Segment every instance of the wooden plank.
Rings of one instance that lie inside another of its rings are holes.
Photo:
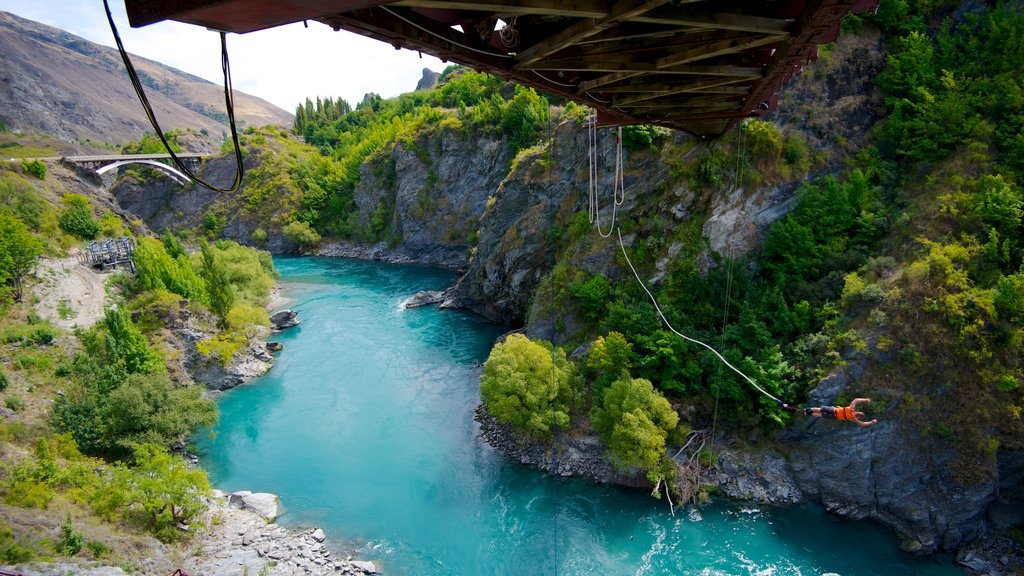
[[[536,44],[520,52],[516,57],[513,67],[520,68],[528,66],[543,58],[579,41],[599,33],[604,30],[617,25],[627,19],[647,12],[665,4],[671,0],[632,0],[627,2],[617,2],[612,12],[606,17],[599,19],[588,18],[579,21],[546,40]]]

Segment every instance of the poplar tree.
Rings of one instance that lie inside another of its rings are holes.
[[[216,256],[208,243],[204,242],[201,245],[201,275],[205,281],[210,308],[218,317],[221,328],[225,328],[227,324],[227,315],[234,303],[234,292],[225,269],[217,260]]]

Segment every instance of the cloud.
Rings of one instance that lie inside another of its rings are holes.
[[[414,90],[424,67],[439,71],[445,66],[438,59],[406,50],[396,50],[387,44],[346,32],[335,32],[322,24],[310,22],[308,28],[299,23],[242,35],[228,35],[228,44],[234,88],[265,99],[289,112],[308,97],[341,97],[355,105],[368,91],[389,97]],[[219,34],[199,27],[175,22],[163,22],[138,29],[129,27],[122,0],[109,0],[126,49],[131,53],[146,57],[219,84],[222,80],[219,51]],[[65,30],[94,42],[110,46],[114,44],[101,3],[95,0],[0,0],[0,9]]]

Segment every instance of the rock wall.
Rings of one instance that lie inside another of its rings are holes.
[[[397,258],[404,256],[415,261],[464,270],[471,249],[472,239],[490,196],[498,189],[511,161],[511,150],[503,138],[487,135],[472,135],[461,130],[441,128],[420,134],[415,140],[398,143],[389,153],[375,157],[361,167],[359,183],[354,193],[359,222],[370,229],[378,213],[386,218],[389,251]]]

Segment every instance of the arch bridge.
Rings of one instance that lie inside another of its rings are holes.
[[[879,0],[511,0],[500,3],[480,0],[292,0],[125,0],[130,23],[136,27],[170,19],[218,30],[244,33],[299,21],[312,20],[383,41],[396,47],[429,53],[445,61],[457,62],[595,108],[601,125],[655,124],[703,135],[718,135],[743,118],[763,115],[775,110],[780,90],[809,61],[816,58],[818,45],[836,40],[842,19],[852,12],[875,8]]]
[[[138,154],[136,155],[104,155],[82,156],[65,156],[62,160],[86,166],[92,169],[100,176],[123,166],[135,164],[141,164],[155,168],[166,174],[181,185],[189,184],[189,180],[186,175],[166,162],[171,160],[171,156],[167,154]],[[202,161],[209,154],[193,153],[181,153],[176,156],[193,171],[198,169]]]

